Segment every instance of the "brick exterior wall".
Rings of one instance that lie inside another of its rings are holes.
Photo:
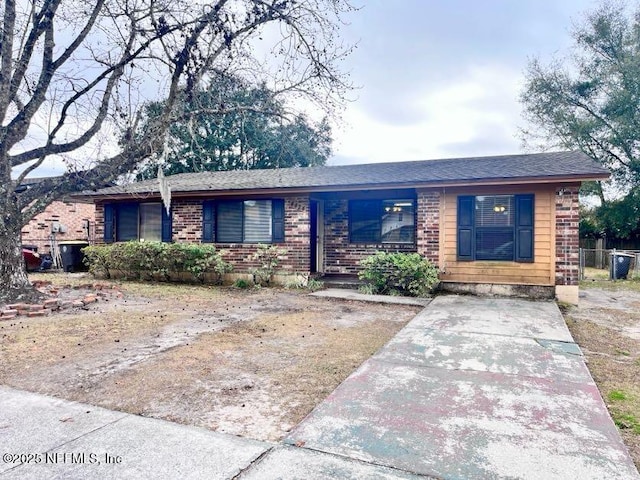
[[[277,272],[281,274],[298,273],[308,273],[310,269],[309,210],[309,197],[292,197],[285,199],[285,242],[281,244],[276,244],[279,248],[286,249],[286,253],[282,255],[280,263],[277,268]],[[260,264],[251,258],[257,250],[257,244],[237,244],[215,243],[216,247],[223,252],[224,260],[234,265],[233,273],[248,273]],[[173,229],[175,241],[177,238],[176,233],[197,230],[198,242],[201,237],[201,219],[202,205],[200,202],[198,218],[192,217],[191,207],[187,208],[189,217],[176,218],[174,209]]]
[[[377,251],[419,253],[437,264],[439,255],[440,193],[432,190],[419,191],[417,196],[416,235],[416,244],[349,244],[348,200],[328,200],[324,202],[325,238],[324,266],[317,266],[326,273],[354,274],[359,272],[359,261]],[[310,269],[310,223],[309,198],[305,196],[285,198],[285,243],[279,246],[287,250],[279,267],[283,273],[307,273]],[[202,200],[192,200],[174,199],[172,203],[173,226],[173,240],[179,242],[200,243],[202,236]],[[234,265],[234,273],[245,273],[258,266],[251,258],[257,247],[253,244],[215,244],[219,249],[225,252],[225,259]],[[103,243],[103,204],[97,204],[95,213],[96,223],[96,243]]]
[[[555,198],[555,206],[556,218],[555,222],[556,234],[555,246],[556,256],[556,265],[555,269],[556,285],[578,285],[579,277],[579,219],[578,186],[569,186],[556,189]]]
[[[416,244],[349,244],[348,200],[330,200],[325,202],[324,214],[325,222],[325,261],[324,269],[325,273],[356,274],[360,269],[359,264],[361,260],[377,251],[396,252],[417,252]]]
[[[432,190],[418,190],[417,197],[416,239],[418,252],[437,266],[439,262],[440,240],[440,192]]]
[[[51,253],[51,224],[57,223],[66,227],[65,233],[55,233],[56,241],[81,240],[93,241],[96,226],[95,209],[93,203],[54,201],[41,213],[36,216],[22,229],[21,235],[23,245],[37,245],[39,253]]]
[[[282,273],[308,273],[310,269],[309,210],[309,200],[307,196],[285,198],[285,243],[276,245],[286,250],[278,267],[278,271]],[[200,243],[202,238],[202,200],[193,200],[173,199],[172,204],[172,213],[173,221],[172,226],[173,240],[179,242]],[[219,243],[215,246],[224,253],[224,258],[234,266],[233,273],[247,273],[259,264],[250,258],[257,250],[257,244],[233,244]],[[95,217],[97,222],[96,235],[96,243],[103,243],[104,232],[103,228],[104,208],[102,204],[97,204]]]
[[[172,214],[173,218],[172,229],[173,242],[200,243],[202,238],[202,200],[174,200],[172,203]]]

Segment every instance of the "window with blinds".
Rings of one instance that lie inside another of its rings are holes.
[[[142,202],[138,203],[128,202],[108,203],[104,205],[104,239],[105,243],[132,241],[153,241],[172,242],[172,213],[166,211],[160,202]]]
[[[139,225],[138,206],[137,204],[122,204],[117,206],[116,223],[116,240],[120,242],[138,240],[138,229]]]
[[[271,242],[272,236],[272,204],[271,200],[249,200],[244,202],[244,242],[251,243],[260,243]]]
[[[241,243],[243,240],[243,202],[220,202],[217,206],[217,229],[216,234],[218,242],[227,243]]]
[[[246,201],[227,201],[217,203],[216,218],[216,241],[222,243],[271,243],[273,236],[273,223],[272,218],[273,206],[271,200],[250,200]]]
[[[534,206],[535,196],[530,194],[512,195],[459,196],[457,208],[457,260],[471,261],[476,260],[534,262]]]
[[[496,195],[494,196],[476,196],[476,206],[475,221],[476,227],[496,227],[498,226],[513,227],[514,223],[514,195]]]
[[[139,206],[139,210],[140,232],[139,237],[140,241],[162,241],[162,203],[141,203]]]
[[[475,209],[476,243],[476,260],[496,260],[500,261],[513,260],[514,256],[514,222],[515,216],[513,195],[495,195],[491,196],[476,196]]]

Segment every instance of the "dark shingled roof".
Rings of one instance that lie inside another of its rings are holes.
[[[295,189],[324,190],[374,187],[381,188],[387,185],[395,188],[403,186],[451,184],[474,184],[496,182],[515,183],[519,180],[577,180],[606,178],[610,174],[607,170],[580,151],[546,153],[413,161],[320,167],[188,173],[166,177],[172,193],[189,192],[221,192],[248,190]],[[84,195],[91,196],[158,193],[158,183],[155,179],[106,188],[93,192],[83,192]]]

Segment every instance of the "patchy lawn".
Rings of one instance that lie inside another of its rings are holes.
[[[120,283],[123,299],[112,298],[78,309],[65,311],[39,318],[19,318],[0,322],[0,383],[15,387],[137,414],[169,420],[262,440],[278,440],[303,418],[359,365],[385,343],[419,311],[418,307],[384,305],[310,297],[304,292],[275,289],[242,290],[201,286],[134,283]],[[85,285],[92,279],[75,276],[46,274],[33,277],[61,284]]]
[[[573,336],[582,349],[588,362],[589,369],[630,452],[637,467],[640,468],[640,282],[634,281],[588,281],[581,285],[580,305],[565,312],[565,318]]]

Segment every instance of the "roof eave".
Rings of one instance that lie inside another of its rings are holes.
[[[588,181],[605,180],[609,178],[609,173],[590,173],[588,174],[557,176],[522,177],[471,179],[454,181],[448,180],[420,182],[392,182],[381,184],[370,184],[366,183],[345,185],[330,185],[299,187],[242,188],[236,189],[210,190],[173,190],[171,194],[173,198],[223,196],[237,196],[241,194],[259,195],[288,194],[300,194],[324,192],[341,192],[359,190],[379,190],[411,188],[439,188],[473,186],[510,185],[569,183]],[[74,196],[74,198],[84,198],[96,201],[129,199],[133,196],[143,199],[155,199],[160,198],[160,192],[120,192],[107,194],[97,192],[89,194],[82,193]]]

